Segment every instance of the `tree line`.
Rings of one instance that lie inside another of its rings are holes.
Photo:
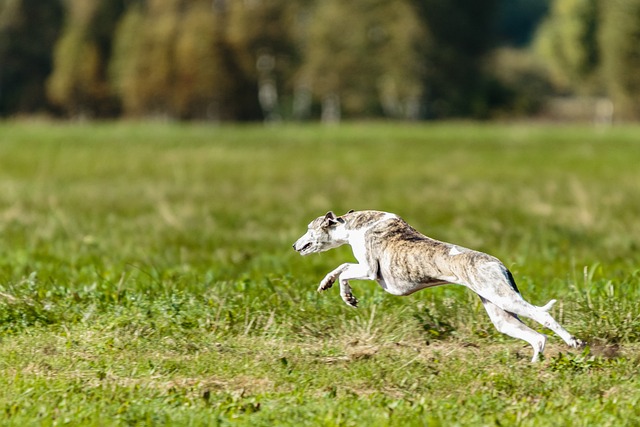
[[[638,118],[640,109],[640,0],[312,0],[1,0],[0,5],[0,116],[45,112],[68,117],[153,117],[207,120],[338,120],[342,117],[386,117],[406,119],[432,119],[456,117],[486,118],[498,115],[527,115],[539,110],[548,95],[586,95],[610,98],[623,118]]]

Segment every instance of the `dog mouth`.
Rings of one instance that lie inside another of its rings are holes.
[[[309,242],[299,248],[296,247],[296,244],[293,245],[294,250],[295,250],[301,254],[303,255],[307,253],[312,247],[313,246],[312,242]]]
[[[301,253],[302,253],[308,250],[312,247],[312,243],[310,242],[306,244],[298,251]]]

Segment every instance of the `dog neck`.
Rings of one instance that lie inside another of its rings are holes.
[[[348,213],[342,216],[345,221],[345,229],[349,231],[356,231],[370,228],[371,227],[380,222],[397,217],[397,215],[380,211],[366,210],[368,211],[357,211]]]

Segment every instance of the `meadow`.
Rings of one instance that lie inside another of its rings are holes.
[[[602,129],[591,126],[449,123],[444,124],[360,123],[329,127],[314,125],[245,126],[162,123],[59,123],[21,121],[0,123],[0,425],[144,426],[148,425],[331,426],[609,426],[640,425],[640,127],[628,125]],[[525,343],[496,332],[477,297],[461,286],[447,285],[400,298],[386,294],[374,282],[356,281],[351,284],[360,302],[358,310],[344,305],[335,287],[319,295],[316,284],[334,267],[353,258],[348,247],[302,258],[290,248],[312,219],[330,210],[343,213],[350,209],[375,209],[395,212],[428,236],[491,253],[505,261],[525,298],[538,306],[559,299],[551,314],[571,332],[590,344],[583,350],[573,350],[540,325],[528,324],[549,336],[544,360],[530,364],[531,350]]]

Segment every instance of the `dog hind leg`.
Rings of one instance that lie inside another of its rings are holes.
[[[547,312],[555,302],[554,300],[542,307],[535,306],[524,300],[520,294],[513,293],[512,295],[499,295],[489,292],[481,296],[487,299],[500,308],[516,315],[529,318],[537,322],[543,326],[551,330],[567,343],[570,347],[577,348],[584,346],[583,342],[572,335],[566,330]]]
[[[531,318],[545,327],[550,329],[563,339],[571,348],[578,348],[584,346],[584,342],[573,336],[566,330],[546,311],[542,308],[529,305],[533,309],[529,309],[521,315]]]
[[[539,359],[539,355],[543,352],[546,342],[546,336],[535,331],[520,321],[516,315],[500,308],[496,305],[484,298],[480,297],[483,304],[492,322],[498,331],[515,338],[521,339],[527,342],[532,346],[534,353],[531,361],[535,362]]]

